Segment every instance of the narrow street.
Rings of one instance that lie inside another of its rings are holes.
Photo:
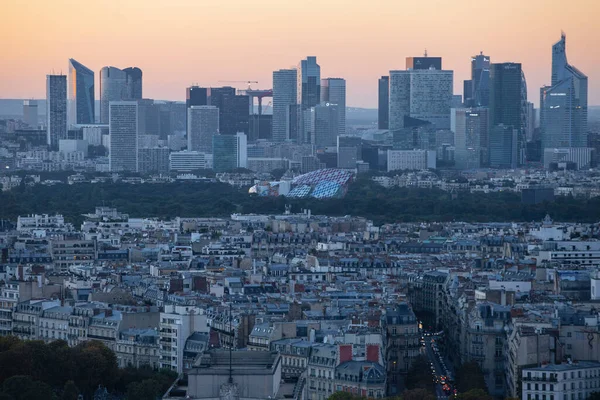
[[[444,378],[447,378],[449,372],[452,373],[448,368],[448,364],[444,365],[442,360],[439,355],[434,349],[435,341],[435,336],[425,336],[424,339],[425,343],[424,350],[426,356],[432,366],[432,379],[437,380],[435,387],[437,399],[443,400],[451,398],[450,397],[451,392],[446,393],[443,389],[445,383]]]

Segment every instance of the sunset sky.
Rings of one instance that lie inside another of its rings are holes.
[[[596,0],[452,0],[369,0],[102,0],[0,0],[0,72],[0,98],[45,98],[45,74],[67,72],[67,58],[74,58],[96,72],[96,89],[98,93],[98,72],[103,66],[140,67],[144,74],[144,98],[184,100],[186,86],[196,83],[205,86],[222,86],[219,80],[257,80],[256,88],[271,88],[272,70],[294,66],[307,55],[315,55],[321,67],[322,77],[344,77],[347,81],[347,102],[348,106],[377,107],[377,79],[391,69],[404,69],[406,56],[420,56],[426,48],[430,56],[442,56],[444,69],[455,70],[455,94],[462,94],[462,80],[469,78],[470,56],[483,51],[495,62],[521,62],[527,78],[530,100],[537,104],[539,100],[539,86],[550,82],[551,45],[559,39],[561,29],[566,32],[568,61],[589,76],[589,104],[600,105],[600,3]]]

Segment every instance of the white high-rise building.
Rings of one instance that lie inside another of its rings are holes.
[[[38,124],[38,105],[36,100],[25,100],[23,103],[23,122],[32,128],[37,128]]]
[[[247,168],[248,163],[247,146],[247,136],[242,132],[236,133],[237,146],[237,162],[238,168]]]
[[[390,71],[389,84],[389,128],[392,130],[404,128],[404,118],[409,117],[427,121],[435,125],[436,129],[450,129],[450,113],[453,96],[453,71],[431,69],[422,69]]]
[[[274,142],[282,142],[291,139],[290,131],[292,131],[292,124],[297,124],[297,111],[293,113],[296,118],[291,118],[292,114],[290,112],[292,106],[297,104],[297,73],[296,69],[282,69],[273,73],[273,106],[272,129],[272,138]]]
[[[465,108],[461,109],[453,109],[451,119],[451,129],[454,133],[455,153],[455,159],[456,167],[460,169],[473,169],[480,168],[483,159],[487,151],[488,125],[488,112],[487,108]]]
[[[118,102],[109,102],[109,130],[110,144],[109,165],[110,171],[129,171],[138,172],[138,103],[135,101],[122,101]]]
[[[219,109],[214,106],[192,106],[188,108],[188,150],[208,153],[212,153],[212,140],[213,136],[219,133]]]
[[[338,116],[339,120],[338,125],[338,135],[346,135],[346,81],[342,78],[326,78],[321,80],[321,103],[330,103],[338,105]]]
[[[64,75],[47,75],[46,80],[46,115],[47,137],[47,143],[52,150],[57,150],[60,139],[66,138],[67,132],[67,77]]]

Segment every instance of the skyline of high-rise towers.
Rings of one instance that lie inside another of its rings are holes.
[[[71,58],[69,61],[68,84],[68,119],[69,125],[84,124],[95,124],[95,91],[94,72],[86,66]]]
[[[540,91],[540,121],[542,149],[559,148],[574,148],[587,146],[587,139],[588,79],[586,75],[568,63],[566,53],[566,36],[563,32],[559,41],[552,46],[552,54],[551,86],[543,86]]]
[[[378,128],[392,130],[394,147],[398,145],[405,128],[412,128],[412,140],[406,141],[407,148],[430,147],[440,149],[439,143],[433,144],[437,132],[450,130],[451,108],[470,109],[489,107],[489,132],[501,132],[493,127],[501,125],[513,127],[517,133],[517,140],[480,142],[481,166],[489,165],[489,151],[494,151],[490,143],[516,145],[516,158],[506,165],[523,165],[527,162],[539,162],[544,149],[586,147],[587,111],[587,76],[568,63],[566,53],[566,37],[564,33],[558,42],[553,45],[551,85],[541,89],[540,130],[536,130],[535,112],[526,97],[527,87],[522,68],[514,73],[502,70],[520,63],[491,64],[490,56],[481,52],[470,59],[471,79],[465,83],[464,101],[453,94],[454,71],[442,70],[442,57],[406,57],[406,70],[393,70],[378,80]],[[259,138],[250,133],[251,114],[256,107],[249,103],[259,91],[261,98],[273,96],[273,115],[269,130],[260,139],[313,145],[313,152],[329,152],[335,136],[346,134],[346,81],[342,78],[321,78],[321,68],[315,56],[308,56],[298,62],[297,67],[273,72],[273,89],[256,90],[242,94],[234,87],[188,87],[186,93],[186,105],[215,106],[219,113],[219,134],[249,133],[253,141]],[[73,125],[107,124],[107,109],[111,101],[132,100],[133,92],[141,97],[142,77],[141,69],[133,67],[125,69],[107,66],[99,70],[99,112],[93,112],[94,72],[75,60],[70,58],[67,82],[67,130]],[[167,140],[174,133],[183,139],[183,125],[187,119],[180,118],[177,128],[167,120],[164,125],[162,117],[164,105],[151,99],[138,99],[139,135],[161,136],[159,140]],[[316,118],[316,111],[321,115],[337,114],[338,122],[327,124],[338,128],[334,136],[315,121],[326,121],[325,117]],[[515,154],[512,149],[501,154]],[[24,108],[24,114],[30,115],[29,109]],[[452,140],[443,139],[451,147]],[[511,136],[504,130],[504,139]],[[184,105],[179,104],[183,116]],[[327,105],[334,107],[325,112]]]

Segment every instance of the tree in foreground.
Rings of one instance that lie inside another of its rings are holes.
[[[354,395],[350,393],[341,391],[335,393],[330,396],[329,396],[327,400],[364,400],[364,398],[359,396]]]
[[[456,372],[456,388],[459,393],[466,393],[473,389],[479,389],[486,393],[487,393],[487,388],[483,372],[480,367],[476,362],[472,361],[463,364]]]
[[[484,390],[480,389],[472,389],[472,390],[462,393],[457,396],[457,400],[494,400],[493,397],[486,393]]]
[[[436,396],[432,393],[429,391],[425,389],[414,389],[412,390],[408,390],[402,393],[401,400],[436,400]]]
[[[435,393],[435,386],[432,380],[431,375],[430,365],[426,357],[422,356],[418,356],[413,362],[411,367],[408,372],[406,381],[406,385],[407,389],[423,389],[431,393]]]
[[[77,400],[79,395],[79,390],[75,384],[72,380],[66,382],[63,391],[62,396],[62,400]]]

